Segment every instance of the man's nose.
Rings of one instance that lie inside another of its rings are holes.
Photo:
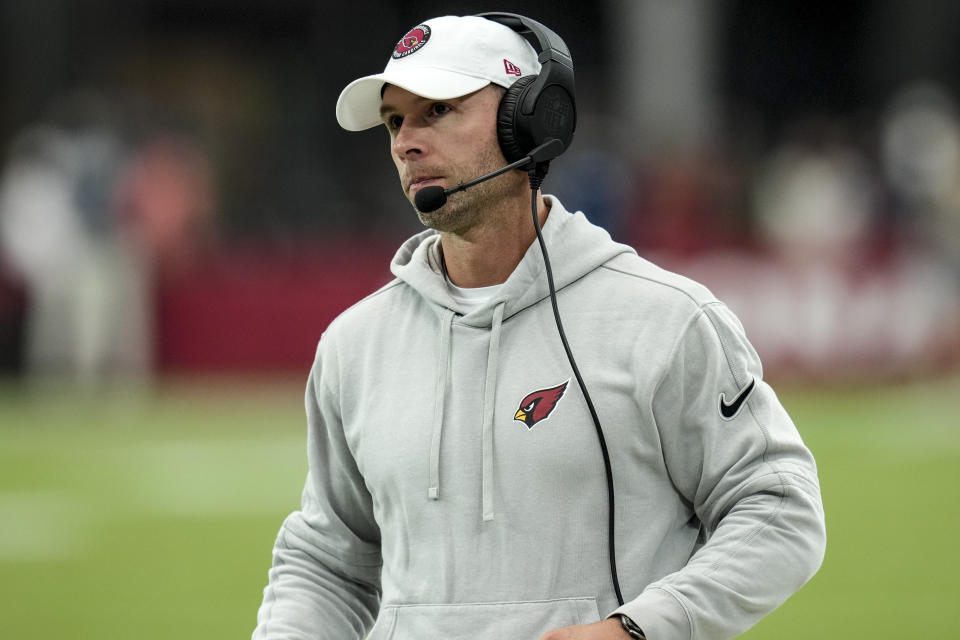
[[[406,121],[401,126],[394,137],[392,145],[394,154],[400,159],[404,159],[413,156],[422,156],[426,151],[426,142],[423,128],[417,126],[413,123]]]

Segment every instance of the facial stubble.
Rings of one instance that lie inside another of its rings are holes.
[[[446,203],[438,209],[427,213],[417,210],[418,217],[423,225],[441,232],[447,232],[463,235],[498,208],[498,204],[516,188],[517,172],[509,172],[504,175],[476,185],[464,191],[451,195]],[[458,179],[458,183],[465,182],[495,170],[504,165],[505,161],[498,148],[487,148],[479,155],[477,164],[465,171],[468,175]]]

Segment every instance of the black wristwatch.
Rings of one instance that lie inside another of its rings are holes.
[[[638,640],[646,640],[646,637],[640,627],[630,618],[624,614],[616,614],[619,616],[621,624],[623,628],[631,638]]]

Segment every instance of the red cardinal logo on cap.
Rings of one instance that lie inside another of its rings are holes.
[[[398,59],[413,53],[423,46],[429,39],[431,32],[430,27],[424,24],[421,24],[408,31],[398,42],[392,55],[393,58]]]
[[[545,419],[552,413],[568,386],[569,379],[560,385],[551,388],[535,391],[526,396],[520,403],[519,408],[515,414],[514,419],[525,423],[529,429],[539,422]]]

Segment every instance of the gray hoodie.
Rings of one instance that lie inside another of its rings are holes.
[[[618,609],[608,566],[606,482],[594,425],[565,356],[552,315],[540,246],[535,242],[493,299],[468,314],[450,297],[438,258],[439,235],[428,230],[405,242],[390,265],[397,279],[343,313],[322,336],[306,393],[309,469],[300,509],[284,520],[253,638],[392,639],[536,640],[549,629],[597,621],[619,610],[634,619],[652,640],[732,637],[748,628],[802,586],[820,566],[826,540],[815,462],[771,388],[762,379],[761,365],[735,316],[704,287],[654,266],[548,195],[552,209],[543,230],[552,261],[564,327],[603,427],[616,486],[616,558],[625,605]]]

